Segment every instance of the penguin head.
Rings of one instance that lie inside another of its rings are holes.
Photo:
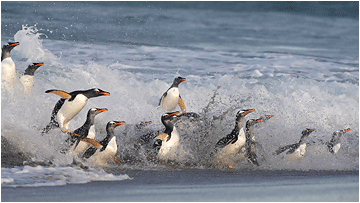
[[[94,89],[90,89],[86,91],[84,92],[86,93],[82,93],[88,98],[89,98],[101,96],[110,96],[110,93],[102,90],[98,88],[92,88]]]
[[[271,118],[275,116],[271,115],[265,115],[265,117],[263,117],[263,121],[269,120]]]
[[[262,118],[258,118],[260,119],[251,119],[246,122],[246,128],[248,128],[256,124],[257,123],[264,121],[264,119]]]
[[[102,112],[109,111],[105,108],[93,108],[89,109],[88,113],[89,117],[91,114],[91,116],[95,116]]]
[[[27,75],[34,76],[35,71],[45,63],[40,62],[42,63],[34,63],[28,66],[29,67],[25,70],[24,75]]]
[[[106,129],[107,131],[112,130],[118,126],[127,124],[124,122],[126,121],[109,121],[107,124]]]
[[[2,50],[3,52],[6,51],[10,52],[12,49],[21,44],[18,42],[8,42],[7,44],[3,45]]]
[[[238,111],[236,116],[236,120],[240,120],[239,119],[244,117],[248,114],[255,111],[254,109],[248,109],[246,110],[240,110]]]
[[[300,143],[304,143],[309,135],[316,130],[314,129],[310,129],[308,128],[302,131],[302,135],[300,141]]]
[[[181,113],[178,111],[174,112],[171,112],[165,113],[161,116],[161,120],[164,125],[166,126],[170,123],[173,123],[179,119],[179,116],[177,116]]]
[[[350,131],[350,128],[348,128],[346,129],[340,130],[333,133],[333,135],[339,137],[340,138],[344,133],[345,135],[345,133]]]
[[[173,82],[172,86],[175,87],[177,87],[181,82],[186,81],[186,79],[181,77],[178,77],[174,79]]]
[[[144,121],[146,122],[141,122],[135,125],[137,129],[141,129],[147,125],[152,124],[152,121]]]

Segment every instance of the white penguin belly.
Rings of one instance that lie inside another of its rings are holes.
[[[341,146],[341,143],[336,144],[334,147],[333,145],[333,150],[335,154],[338,153],[339,150]]]
[[[60,109],[57,115],[60,126],[60,128],[63,128],[68,129],[69,121],[79,113],[83,108],[86,104],[88,99],[87,97],[81,94],[80,94],[76,96],[76,97],[73,101],[69,102],[70,101],[66,100]]]
[[[23,85],[24,89],[25,94],[26,93],[30,93],[32,89],[33,85],[34,76],[26,75],[24,75],[20,77],[20,80]]]
[[[158,157],[162,159],[173,158],[175,157],[171,155],[177,154],[176,153],[176,151],[179,144],[179,135],[175,127],[174,128],[172,132],[170,140],[166,141],[163,140],[162,143],[162,145],[158,153]]]
[[[77,155],[81,154],[83,152],[87,149],[90,144],[88,142],[80,141],[78,145],[74,151]],[[87,136],[87,138],[94,139],[95,137],[95,127],[96,126],[92,125],[89,130],[89,132]]]
[[[170,89],[169,89],[166,96],[163,101],[163,105],[166,109],[166,111],[173,111],[175,109],[178,104],[179,100],[179,89],[177,88],[172,88]]]
[[[112,158],[113,160],[115,155],[116,157],[117,148],[116,139],[115,135],[110,141],[104,151],[97,150],[97,152],[92,156],[89,159],[93,164],[98,165],[106,165]]]
[[[305,156],[306,152],[306,144],[301,144],[293,153],[289,154],[286,155],[286,159],[289,160],[297,160]]]
[[[1,78],[2,88],[12,88],[14,83],[14,80],[16,76],[16,71],[15,64],[12,59],[13,58],[9,57],[5,59],[1,62]]]
[[[228,146],[223,147],[221,151],[220,152],[220,156],[229,155],[233,155],[237,153],[245,144],[246,140],[245,133],[242,127],[239,132],[238,139],[235,143],[231,144],[226,145]]]

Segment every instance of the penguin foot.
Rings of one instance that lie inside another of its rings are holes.
[[[234,169],[237,168],[228,164],[225,165],[229,166],[227,167],[231,169]]]

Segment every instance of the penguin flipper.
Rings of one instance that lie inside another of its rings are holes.
[[[292,147],[293,145],[294,144],[289,144],[291,145],[288,145],[281,147],[277,150],[275,151],[276,153],[276,155],[278,155],[283,152]]]
[[[222,148],[228,145],[228,144],[232,144],[233,143],[237,140],[235,136],[233,136],[231,134],[227,135],[226,137],[224,137],[217,142],[215,146],[215,149]]]
[[[88,158],[92,156],[97,150],[97,148],[96,148],[92,146],[86,150],[82,156],[84,158]]]
[[[81,141],[84,141],[89,143],[94,146],[94,147],[98,149],[102,147],[102,145],[98,142],[93,139],[89,138],[82,138]]]
[[[186,113],[186,108],[185,104],[180,95],[179,94],[179,99],[178,104],[181,109],[182,112],[185,113]]]
[[[60,96],[65,99],[68,98],[72,97],[71,96],[70,94],[64,91],[60,90],[50,89],[52,90],[48,90],[44,92],[47,93],[51,93],[56,94]]]
[[[161,106],[162,105],[164,100],[167,95],[167,90],[161,97],[159,101],[159,102],[158,106]]]

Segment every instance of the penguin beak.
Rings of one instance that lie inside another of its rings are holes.
[[[144,125],[152,124],[152,121],[146,121],[148,122],[144,122]]]
[[[99,92],[100,95],[110,96],[110,93],[108,92],[102,91],[104,92]]]
[[[35,67],[39,67],[45,64],[43,63],[38,63],[34,64]]]
[[[19,42],[16,42],[9,44],[9,46],[18,46],[19,44]]]
[[[254,109],[250,109],[245,112],[246,114],[256,111]]]
[[[109,110],[105,108],[101,109],[96,110],[99,112],[104,112]]]
[[[173,116],[179,114],[181,112],[178,111],[176,112],[172,112],[174,113],[169,114],[169,116]]]
[[[122,121],[114,123],[117,125],[115,126],[121,125],[125,125],[126,124],[125,121]]]
[[[315,131],[315,129],[308,129],[309,132],[311,132]]]
[[[350,130],[350,128],[344,130],[345,132],[349,132]]]
[[[186,81],[186,79],[184,78],[180,78],[179,81]]]
[[[273,115],[266,115],[267,120],[268,119],[274,117]]]
[[[264,121],[261,119],[257,119],[259,120],[255,120],[255,123]]]

